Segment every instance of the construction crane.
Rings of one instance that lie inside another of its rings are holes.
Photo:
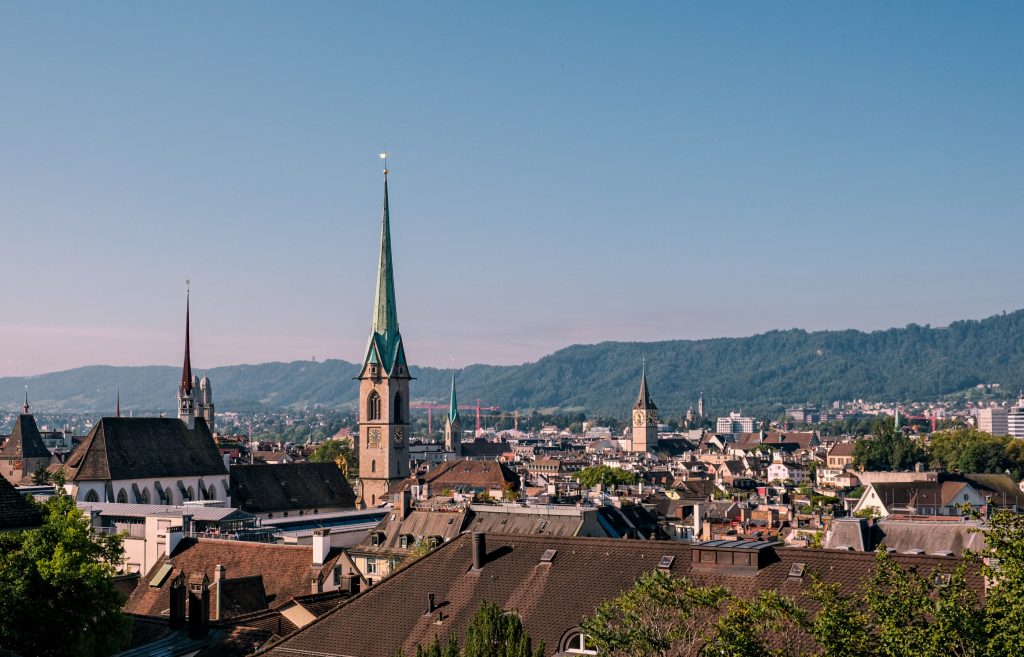
[[[481,411],[501,411],[500,407],[496,406],[482,406],[481,402],[478,398],[475,405],[458,405],[458,410],[466,410],[475,411],[476,428],[476,432],[479,436],[482,427],[481,416]],[[445,404],[412,403],[409,407],[419,409],[426,409],[428,413],[428,433],[432,433],[432,410],[436,409],[445,410],[449,410],[449,405]]]

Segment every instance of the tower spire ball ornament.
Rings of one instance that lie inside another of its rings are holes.
[[[379,156],[384,162],[384,166],[383,173],[386,178],[389,172],[387,166],[387,160],[388,154],[385,149],[385,151],[380,153]]]

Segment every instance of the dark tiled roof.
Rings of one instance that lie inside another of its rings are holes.
[[[82,444],[71,456],[65,465],[66,481],[113,480],[168,477],[227,475],[223,461],[205,421],[201,418],[196,419],[194,431],[190,431],[184,423],[176,418],[102,418],[92,429]]]
[[[333,558],[321,567],[312,567],[312,546],[270,544],[210,539],[187,539],[182,540],[171,558],[161,557],[131,595],[125,608],[128,612],[160,617],[169,607],[169,591],[171,582],[182,571],[188,576],[205,573],[211,582],[211,613],[216,607],[216,587],[213,583],[215,566],[225,565],[225,577],[229,579],[261,577],[266,606],[274,608],[296,596],[308,594],[311,589],[311,578],[319,574],[326,575],[333,566]],[[159,586],[150,586],[151,579],[166,562],[174,567]],[[246,599],[252,602],[251,590]]]
[[[466,460],[457,460],[441,463],[418,478],[414,476],[398,482],[389,490],[390,495],[407,489],[419,480],[429,484],[433,493],[437,494],[447,487],[453,490],[492,490],[506,488],[510,490],[518,490],[520,481],[516,473],[502,463],[494,462]]]
[[[451,634],[462,636],[481,601],[492,601],[506,610],[517,612],[532,639],[545,642],[550,655],[561,648],[559,641],[601,602],[610,599],[631,585],[641,573],[655,569],[663,556],[675,557],[669,569],[675,576],[686,576],[699,585],[719,584],[742,597],[752,597],[762,590],[774,589],[798,602],[808,604],[802,594],[814,572],[828,582],[838,582],[846,593],[853,593],[860,582],[875,571],[874,554],[812,549],[767,549],[766,565],[754,574],[733,574],[722,570],[694,571],[691,566],[691,544],[672,541],[631,541],[543,536],[486,535],[488,560],[480,572],[472,572],[471,535],[466,533],[355,597],[262,654],[284,657],[299,654],[365,657],[392,657],[401,649],[407,654],[415,653],[415,645],[428,643],[436,636],[443,641]],[[936,569],[949,572],[960,562],[953,558],[893,556],[902,565],[926,574]],[[983,591],[984,584],[975,564],[968,569],[968,584],[976,591]],[[434,594],[444,620],[438,625],[437,614],[425,615],[428,593]],[[806,564],[803,578],[788,576],[795,563]],[[386,609],[387,632],[367,631],[378,626]],[[558,550],[549,564],[540,563],[546,550]]]
[[[243,510],[253,513],[261,513],[299,509],[339,507],[354,507],[356,495],[335,463],[304,462],[270,465],[240,465],[230,467],[231,499]]]
[[[11,434],[0,450],[0,458],[50,458],[51,454],[43,442],[33,416],[29,414],[20,414],[16,420]]]
[[[505,453],[511,451],[511,446],[505,441],[495,443],[481,439],[477,439],[469,443],[462,443],[460,447],[463,458],[468,458],[482,460],[493,460]]]
[[[22,495],[12,484],[0,476],[0,529],[31,528],[40,526],[42,522],[42,515],[40,509]]]
[[[992,504],[999,507],[1008,508],[1015,506],[1024,508],[1024,494],[1010,477],[1004,474],[964,474],[960,475],[945,475],[941,478],[946,481],[960,479],[964,480],[984,496],[990,500]]]

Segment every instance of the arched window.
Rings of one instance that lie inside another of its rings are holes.
[[[212,484],[209,488],[208,493],[208,498],[209,500],[213,500],[217,499],[216,496],[216,490],[215,488]]]
[[[394,399],[394,423],[399,424],[403,424],[405,420],[404,419],[403,407],[402,400],[403,400],[401,392],[397,392]]]
[[[372,390],[367,399],[367,413],[368,419],[372,421],[381,419],[381,399],[376,390]]]
[[[375,460],[372,460],[371,463],[371,473],[375,473],[376,471],[376,464]]]
[[[86,494],[84,500],[86,502],[94,503],[98,503],[99,499],[98,495],[96,491],[91,488]]]
[[[117,503],[125,504],[128,501],[126,489],[121,488],[118,493],[116,499]]]
[[[195,494],[194,487],[190,485],[187,489],[186,494],[188,502],[189,501],[194,501],[195,499]]]
[[[598,651],[593,645],[590,638],[586,635],[578,631],[575,631],[570,633],[564,644],[563,652],[574,654],[597,655]]]
[[[173,505],[172,489],[168,486],[165,490],[165,498],[164,505]]]
[[[140,499],[141,504],[150,504],[150,493],[148,487],[142,489],[141,496],[141,501]]]

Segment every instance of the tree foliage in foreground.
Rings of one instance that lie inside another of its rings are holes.
[[[461,650],[455,636],[451,635],[443,645],[436,636],[433,642],[425,646],[417,646],[416,657],[544,657],[545,653],[543,642],[534,650],[531,639],[525,631],[518,614],[506,613],[496,604],[483,601],[468,625]]]
[[[20,532],[0,532],[0,646],[26,656],[47,657],[101,657],[112,654],[126,646],[130,637],[130,620],[120,611],[125,599],[114,587],[115,568],[111,564],[121,563],[123,554],[121,537],[93,533],[89,522],[70,497],[61,489],[43,505],[44,523],[41,528]]]
[[[912,470],[917,463],[927,463],[927,456],[924,449],[900,430],[895,428],[893,420],[879,420],[875,425],[872,435],[855,442],[853,460],[855,465],[869,471],[899,471]]]

